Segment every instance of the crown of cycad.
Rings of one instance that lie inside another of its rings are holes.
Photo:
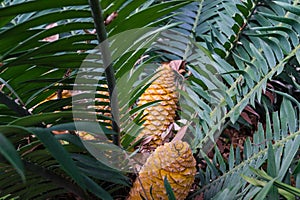
[[[143,144],[143,149],[153,150],[167,141],[168,137],[164,135],[169,126],[174,120],[176,113],[178,98],[176,90],[175,79],[175,73],[173,69],[167,64],[162,64],[157,70],[156,78],[140,97],[138,102],[138,106],[158,100],[161,100],[156,105],[149,107],[145,109],[143,114],[145,115],[144,120],[143,129],[139,135],[138,134],[137,140],[143,137],[145,138]]]
[[[128,200],[138,200],[142,199],[141,196],[145,199],[168,199],[165,187],[164,186],[164,178],[166,177],[173,191],[175,196],[177,200],[185,199],[194,181],[194,177],[196,173],[196,162],[193,156],[188,144],[186,142],[178,141],[166,143],[162,146],[158,147],[149,157],[139,173],[138,177],[135,181],[131,189],[130,194]]]

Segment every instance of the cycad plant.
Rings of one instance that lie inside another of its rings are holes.
[[[179,190],[173,181],[185,182],[185,178],[170,180],[176,170],[169,176],[164,176],[160,173],[148,171],[151,178],[159,174],[164,183],[159,190],[143,175],[145,187],[139,186],[138,168],[143,169],[143,162],[132,163],[132,159],[147,156],[139,151],[144,138],[140,135],[147,124],[151,124],[151,109],[162,105],[163,96],[157,98],[145,95],[157,78],[155,69],[164,63],[176,60],[183,64],[176,74],[178,101],[172,108],[172,118],[162,135],[170,134],[177,140],[183,140],[189,144],[196,162],[197,170],[192,187],[187,187],[183,194],[189,193],[187,199],[201,198],[206,199],[277,199],[281,198],[294,199],[300,195],[299,138],[299,66],[300,3],[296,0],[263,1],[253,0],[148,1],[100,0],[51,1],[41,0],[28,1],[14,0],[1,0],[0,5],[0,94],[0,199],[127,199],[131,187],[140,194],[140,198],[151,198],[142,194],[151,194],[153,188],[172,199]],[[241,131],[245,126],[248,134],[239,146],[232,142],[226,155],[219,144],[227,130]],[[167,143],[152,154],[149,158],[171,160],[173,156],[160,152]],[[78,135],[83,132],[93,135],[93,140],[81,140]],[[143,103],[138,101],[147,96],[151,99]],[[257,124],[250,120],[253,115],[257,117]],[[72,94],[68,97],[63,95],[65,90]],[[56,99],[47,98],[56,93]],[[153,88],[155,94],[160,95],[159,91]],[[170,169],[177,169],[172,165],[170,160]]]

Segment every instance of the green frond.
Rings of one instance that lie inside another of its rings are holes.
[[[37,134],[39,138],[30,138],[31,142],[27,144],[24,140],[19,141],[19,147],[18,152],[22,157],[22,162],[25,166],[26,178],[23,183],[21,177],[16,177],[16,172],[11,166],[6,164],[9,169],[12,173],[13,178],[15,182],[10,182],[15,187],[1,187],[1,196],[12,193],[18,197],[27,197],[27,192],[31,190],[32,187],[40,182],[45,182],[45,185],[40,185],[40,189],[30,193],[30,195],[43,197],[45,192],[49,191],[49,196],[61,195],[64,194],[71,193],[85,198],[87,194],[84,190],[84,186],[79,185],[84,184],[87,188],[87,190],[102,198],[109,198],[110,195],[98,184],[102,181],[103,183],[107,181],[117,184],[128,186],[128,179],[118,171],[112,169],[106,166],[89,155],[83,155],[82,152],[86,149],[79,138],[73,135],[57,135],[54,137],[46,134],[45,130],[34,128],[28,128]],[[22,129],[13,126],[9,127],[1,127],[1,132],[4,132],[7,137],[12,137],[11,134],[14,130],[20,134],[22,133]],[[74,124],[60,124],[47,130],[75,130]],[[62,141],[70,143],[62,146],[57,141]],[[9,174],[5,172],[1,175],[7,178]],[[75,184],[74,179],[76,181],[76,176],[81,179]],[[43,135],[37,132],[43,131]],[[3,180],[0,184],[6,184]],[[43,148],[42,141],[46,148]],[[21,138],[25,138],[21,134]],[[47,137],[47,141],[43,140]],[[50,187],[46,187],[48,183]],[[107,187],[104,183],[103,187]],[[10,156],[14,156],[12,153]],[[100,171],[103,173],[98,173]]]
[[[199,187],[191,194],[191,198],[203,193],[205,199],[243,199],[276,198],[280,195],[291,199],[300,192],[290,185],[300,186],[299,149],[300,142],[299,131],[299,87],[300,77],[299,73],[300,49],[299,0],[266,1],[248,0],[147,1],[103,0],[99,1],[103,10],[103,33],[107,34],[112,62],[112,74],[116,79],[116,98],[110,97],[112,81],[105,76],[105,55],[96,48],[101,41],[95,27],[90,5],[87,0],[51,0],[20,1],[0,0],[0,163],[0,199],[42,199],[66,196],[85,199],[112,199],[117,192],[130,185],[129,178],[119,171],[131,165],[129,158],[134,157],[137,152],[131,152],[124,157],[124,152],[134,149],[134,140],[141,130],[144,109],[157,103],[153,102],[137,107],[136,101],[152,82],[154,69],[163,61],[184,60],[186,64],[184,74],[178,77],[180,98],[177,125],[182,126],[189,125],[184,139],[189,141],[197,159],[207,163],[206,169],[200,169],[196,178]],[[223,158],[223,153],[215,144],[224,129],[229,126],[240,127],[243,110],[250,106],[254,109],[260,109],[261,118],[253,138],[247,138],[243,147],[230,146],[228,158]],[[75,131],[87,132],[96,137],[95,141],[80,140]],[[111,143],[115,136],[120,137],[120,147]],[[117,114],[110,108],[111,104],[120,106]],[[167,194],[172,198],[172,191],[166,181]],[[114,121],[120,126],[120,134],[114,128]],[[206,154],[213,149],[214,154],[211,158]],[[118,170],[106,165],[110,163],[115,164]],[[71,93],[64,96],[64,90]],[[68,134],[55,134],[64,131]]]
[[[78,136],[71,134],[75,131],[83,131],[91,133],[94,137],[111,139],[114,132],[109,129],[112,118],[107,116],[111,112],[104,107],[109,106],[109,96],[104,94],[107,90],[107,82],[102,67],[101,53],[93,51],[97,45],[97,36],[93,33],[94,25],[88,1],[54,1],[48,2],[41,0],[28,2],[24,1],[9,1],[5,0],[0,2],[0,48],[0,63],[1,81],[0,88],[1,135],[5,144],[1,146],[1,154],[6,159],[1,159],[0,197],[33,199],[54,198],[58,196],[71,194],[83,199],[94,198],[112,199],[111,195],[117,188],[129,186],[129,180],[121,172],[103,164],[88,151],[88,141],[81,141]],[[129,110],[138,98],[146,88],[145,81],[141,81],[140,73],[144,71],[147,62],[135,63],[147,51],[160,32],[174,25],[172,24],[157,29],[149,28],[155,26],[170,18],[171,12],[189,3],[188,1],[177,1],[158,3],[143,1],[101,1],[105,19],[115,11],[118,16],[106,25],[107,33],[110,38],[115,72],[121,92],[117,95],[129,97],[119,99],[121,110],[124,135],[137,135],[136,123],[140,123],[141,116],[134,117],[144,108],[136,108],[132,111]],[[124,42],[124,32],[130,29],[149,27],[145,31],[140,29],[140,33],[133,31],[133,37],[128,39],[128,43]],[[79,113],[85,113],[84,120],[74,123]],[[87,78],[88,71],[96,68],[101,69]],[[53,131],[68,131],[68,134],[52,135]],[[70,91],[70,96],[63,96],[63,91]],[[77,85],[80,78],[85,84]],[[131,142],[127,142],[124,146],[129,148]],[[101,127],[102,132],[98,132],[97,126]],[[26,179],[25,183],[17,174]],[[130,122],[130,117],[137,118]],[[119,41],[113,44],[114,39]],[[6,184],[11,179],[11,184]],[[123,34],[122,38],[117,34]],[[125,84],[127,88],[122,89]],[[93,95],[89,93],[92,89]]]
[[[211,150],[214,139],[218,137],[229,118],[232,125],[239,119],[240,114],[247,105],[251,105],[255,107],[256,102],[261,103],[264,92],[267,88],[267,83],[283,71],[284,67],[296,56],[299,49],[299,43],[290,32],[297,32],[297,16],[289,11],[292,9],[279,8],[276,3],[266,4],[257,4],[253,2],[242,3],[228,2],[226,1],[220,6],[219,19],[221,26],[217,26],[220,34],[226,33],[226,26],[231,27],[236,23],[240,23],[239,33],[234,40],[231,47],[226,49],[226,41],[221,42],[226,56],[224,60],[217,51],[210,54],[202,45],[206,45],[197,39],[198,44],[192,44],[194,57],[187,57],[188,64],[187,66],[192,75],[187,83],[186,89],[189,95],[184,95],[189,100],[184,104],[185,108],[183,113],[189,110],[194,110],[195,106],[202,109],[193,112],[198,114],[202,129],[200,132],[194,134],[197,139],[193,141],[195,146],[205,152]],[[202,2],[195,2],[189,5],[196,11],[190,19],[201,19],[201,14],[205,6],[211,6],[219,10],[218,1],[210,4],[206,4]],[[186,46],[178,44],[179,50],[171,51],[172,55],[185,55]],[[194,29],[190,27],[189,32],[184,32],[186,35],[179,31],[175,35],[183,35],[183,38],[190,38]],[[226,18],[221,11],[232,16],[238,16],[233,21]],[[269,23],[261,23],[259,16],[263,16]],[[273,9],[277,11],[277,17],[274,17]],[[194,115],[191,113],[186,113],[184,117]],[[239,21],[243,17],[243,28]],[[222,36],[212,36],[221,40]],[[172,34],[172,39],[175,43],[176,38]],[[228,32],[225,38],[229,38],[230,33]],[[203,27],[206,23],[198,25]],[[193,98],[187,96],[193,94]],[[196,12],[200,15],[195,17]],[[208,44],[207,48],[212,49]],[[289,38],[281,41],[288,36]],[[279,37],[280,33],[284,35]],[[244,12],[247,8],[248,12]],[[214,16],[212,20],[216,20]]]
[[[263,164],[267,162],[273,170],[268,172],[279,181],[283,181],[287,177],[289,177],[289,168],[293,165],[293,161],[296,157],[300,144],[299,118],[295,115],[299,112],[299,107],[295,107],[298,109],[289,110],[289,115],[296,117],[291,122],[285,121],[281,124],[280,122],[285,112],[285,108],[290,106],[291,102],[285,99],[281,106],[281,110],[272,114],[272,119],[267,119],[266,129],[265,131],[260,123],[258,130],[253,137],[253,143],[248,138],[244,144],[242,161],[236,158],[241,156],[237,154],[239,151],[235,152],[234,148],[231,148],[227,168],[224,159],[220,156],[220,152],[215,154],[214,163],[208,164],[207,172],[202,174],[200,177],[200,190],[193,195],[204,193],[205,199],[216,197],[216,199],[222,199],[222,194],[228,191],[238,199],[244,199],[247,195],[252,194],[252,197],[259,192],[254,186],[250,188],[246,183],[247,183],[240,175],[252,176],[253,174],[250,167],[257,169],[263,167]],[[218,171],[214,166],[220,166]],[[294,126],[294,121],[298,122],[296,126]],[[219,148],[214,148],[217,153]]]

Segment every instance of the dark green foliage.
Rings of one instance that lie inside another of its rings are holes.
[[[300,29],[300,5],[298,1],[217,0],[181,1],[149,1],[101,0],[105,19],[114,12],[118,13],[117,17],[105,26],[105,32],[112,43],[110,49],[112,54],[114,74],[118,90],[118,101],[121,132],[119,133],[121,145],[126,149],[132,149],[132,142],[140,130],[143,109],[151,104],[138,107],[134,106],[136,101],[149,85],[152,74],[148,72],[157,66],[152,63],[177,59],[186,60],[186,80],[181,79],[182,85],[179,116],[181,120],[178,124],[189,124],[185,140],[189,141],[197,159],[205,160],[207,165],[206,169],[200,169],[196,178],[197,187],[188,198],[203,194],[205,199],[240,199],[293,197],[299,193],[300,180],[299,153],[299,101],[300,79],[298,66],[300,61],[299,41]],[[90,101],[82,102],[81,99],[96,101],[86,93],[74,94],[73,97],[53,99],[45,103],[46,98],[56,92],[60,96],[62,90],[105,91],[107,82],[104,71],[89,74],[81,68],[88,69],[102,68],[103,62],[99,60],[99,54],[92,51],[98,44],[96,34],[91,33],[94,28],[94,22],[88,0],[50,0],[21,1],[0,0],[0,199],[43,199],[61,197],[79,197],[83,199],[110,199],[115,198],[116,191],[129,191],[130,181],[126,174],[102,163],[89,153],[86,144],[81,141],[74,131],[85,131],[111,140],[116,133],[108,128],[110,124],[102,120],[113,121],[113,118],[96,113],[94,108],[88,108]],[[231,146],[228,159],[225,159],[215,143],[224,130],[230,125],[236,128],[249,123],[241,118],[241,114],[247,106],[256,109],[262,119],[257,125],[255,134],[244,142],[243,148]],[[73,118],[88,112],[79,124],[83,130],[79,130]],[[96,150],[107,148],[107,144],[99,145],[92,144]],[[165,186],[172,200],[172,191],[166,179]],[[57,34],[57,40],[49,42],[44,39]],[[67,134],[53,135],[53,131],[68,131]],[[214,155],[211,160],[206,154],[214,148]],[[97,94],[96,98],[108,99],[107,95]],[[53,23],[58,23],[54,28],[45,28]],[[95,115],[100,123],[95,123],[93,119]],[[95,104],[107,106],[107,102]],[[98,124],[103,132],[97,132]],[[139,59],[145,55],[150,57],[144,59]],[[102,107],[97,112],[104,111]]]

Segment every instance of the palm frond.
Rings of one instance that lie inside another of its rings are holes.
[[[135,103],[152,81],[151,70],[157,67],[154,61],[186,60],[186,81],[180,76],[180,119],[176,122],[180,125],[191,124],[184,139],[189,140],[197,158],[207,161],[207,169],[198,171],[199,188],[190,198],[204,192],[204,199],[220,199],[227,198],[246,199],[270,196],[286,195],[281,189],[295,191],[290,187],[292,178],[299,187],[299,164],[296,159],[299,147],[299,100],[298,93],[300,76],[298,75],[299,55],[299,1],[218,0],[214,1],[123,1],[100,1],[112,59],[113,74],[116,78],[116,95],[120,111],[121,143],[123,149],[110,143],[116,133],[110,129],[115,118],[108,109],[111,97],[106,94],[111,80],[105,77],[103,55],[96,47],[102,40],[97,41],[90,7],[87,0],[69,1],[52,0],[20,1],[0,0],[0,135],[1,139],[0,186],[0,198],[21,198],[34,199],[53,198],[63,195],[72,195],[83,198],[98,198],[111,199],[115,191],[111,186],[128,187],[130,181],[118,170],[132,165],[124,154],[124,150],[131,150],[134,146],[133,141],[141,129],[143,109],[158,102],[136,107]],[[228,160],[224,159],[219,149],[213,145],[227,125],[237,126],[243,110],[249,105],[254,108],[258,105],[264,110],[266,122],[260,123],[252,141],[248,138],[242,148],[231,146]],[[84,141],[74,134],[76,130],[91,133],[98,141]],[[267,91],[280,98],[274,107],[266,101]],[[281,82],[291,84],[282,90],[269,86],[276,83],[282,87]],[[205,154],[214,148],[214,156],[212,160]],[[258,187],[247,183],[241,174],[250,182],[259,181]],[[65,98],[62,94],[67,90],[73,94]],[[69,134],[53,135],[53,132],[65,131]],[[263,168],[269,175],[261,174],[258,168]],[[130,152],[129,156],[134,156],[136,152]],[[248,166],[254,167],[254,174]]]
[[[266,85],[284,70],[285,66],[290,66],[289,62],[293,61],[298,54],[299,44],[297,33],[299,33],[298,12],[297,2],[291,3],[276,2],[238,1],[202,1],[192,3],[181,9],[182,13],[178,18],[183,24],[178,26],[167,34],[163,36],[161,41],[156,47],[164,60],[173,59],[185,59],[187,63],[187,68],[192,74],[185,83],[180,93],[182,97],[180,103],[182,108],[181,117],[189,122],[193,122],[189,134],[186,138],[190,141],[193,149],[200,149],[200,155],[208,164],[207,170],[199,175],[203,184],[208,183],[211,189],[207,190],[201,185],[206,200],[214,197],[217,191],[222,191],[217,195],[220,199],[227,192],[234,196],[241,197],[245,194],[252,195],[259,191],[246,185],[238,174],[249,173],[246,165],[250,165],[256,168],[261,166],[267,160],[267,145],[262,143],[266,140],[275,140],[276,157],[288,148],[287,143],[294,144],[294,154],[299,147],[298,138],[298,112],[294,112],[291,103],[283,100],[280,112],[280,118],[275,112],[272,122],[268,121],[268,130],[265,137],[262,125],[258,126],[258,131],[254,138],[254,146],[248,139],[243,150],[244,154],[244,162],[239,155],[240,149],[232,150],[228,161],[229,169],[225,169],[227,165],[216,147],[215,160],[211,163],[205,154],[213,148],[215,141],[220,135],[228,123],[235,124],[240,117],[243,110],[247,105],[255,106],[264,103],[263,97],[266,90],[272,91]],[[227,178],[211,183],[209,182],[223,175]],[[283,119],[284,113],[291,113],[288,120]],[[285,138],[280,137],[278,132],[284,132]],[[276,129],[272,133],[271,128],[272,123]],[[241,187],[235,184],[243,183]],[[299,103],[294,98],[293,102]],[[237,173],[235,170],[238,165]]]
[[[113,120],[103,114],[104,110],[95,110],[95,106],[102,104],[94,98],[109,99],[107,95],[99,94],[90,96],[84,91],[104,91],[107,81],[102,71],[92,78],[83,77],[88,73],[82,69],[102,68],[101,56],[93,51],[97,45],[97,37],[93,33],[94,25],[92,15],[87,1],[54,1],[48,2],[41,0],[28,2],[24,1],[5,1],[1,1],[0,14],[0,30],[1,42],[0,61],[1,83],[0,103],[1,115],[1,135],[7,144],[1,148],[1,152],[5,150],[5,157],[12,165],[1,159],[1,184],[0,197],[33,199],[52,198],[62,195],[73,195],[83,198],[95,198],[112,199],[111,195],[113,191],[111,182],[118,187],[128,187],[129,180],[121,172],[103,164],[88,152],[88,141],[81,141],[77,136],[70,134],[76,130],[90,132],[96,136],[110,139],[114,133],[106,127],[110,124],[104,120]],[[116,36],[129,28],[142,28],[156,25],[169,17],[170,12],[189,3],[185,1],[168,2],[157,4],[141,1],[101,1],[105,18],[116,11],[119,16],[107,24],[106,28],[110,37]],[[143,89],[143,83],[137,83],[138,72],[143,71],[136,67],[136,73],[132,69],[138,59],[149,47],[156,35],[165,28],[159,30],[148,29],[132,38],[132,42],[125,45],[112,44],[112,49],[117,51],[113,58],[114,69],[120,84],[126,80],[130,80],[127,90],[130,98],[130,103],[121,100],[120,105],[124,107],[121,113],[128,116],[128,109],[139,96],[134,93]],[[79,92],[72,92],[72,97],[62,98],[63,90],[74,90],[74,85],[80,88]],[[86,113],[84,117],[88,121],[73,122],[77,112]],[[82,77],[86,85],[76,85],[76,81]],[[51,133],[65,130],[69,134],[57,135]],[[74,108],[74,102],[80,103],[82,109]],[[17,175],[17,171],[22,177],[25,173],[26,183]],[[39,183],[40,187],[32,191],[32,186]],[[5,177],[14,180],[8,185]],[[124,38],[119,38],[117,43],[121,44]],[[98,133],[97,126],[101,127],[102,132]],[[90,98],[92,102],[84,101]],[[141,109],[135,109],[136,113]],[[124,23],[119,22],[125,19]]]
[[[78,137],[70,134],[63,135],[49,136],[44,130],[35,128],[21,129],[16,126],[6,127],[1,127],[1,132],[4,132],[7,137],[11,138],[14,129],[19,138],[19,148],[18,152],[22,157],[22,161],[25,165],[26,181],[22,182],[20,177],[16,177],[16,172],[11,166],[6,164],[12,174],[4,173],[1,175],[7,178],[9,175],[16,181],[11,184],[15,186],[5,187],[1,187],[1,195],[5,195],[13,193],[16,197],[27,197],[29,189],[34,183],[45,182],[45,185],[38,190],[30,193],[30,195],[43,197],[44,193],[49,190],[50,196],[53,195],[72,193],[83,198],[88,197],[83,187],[79,185],[82,184],[86,185],[89,189],[86,189],[100,198],[110,198],[110,195],[101,187],[100,182],[106,182],[109,176],[109,181],[121,185],[128,186],[128,179],[119,172],[108,167],[98,161],[89,155],[81,155],[86,149]],[[47,130],[76,130],[74,123],[70,124],[69,123],[55,126]],[[30,143],[24,139],[24,134],[29,136],[30,131],[32,131],[38,135],[39,139],[35,138],[30,138]],[[56,140],[68,142],[70,144],[66,144],[62,147]],[[76,176],[81,179],[76,182],[80,184],[74,183],[74,179],[76,181]],[[48,188],[46,182],[53,186]],[[98,174],[95,173],[100,171],[104,173]],[[13,145],[18,145],[15,141]],[[47,138],[47,142],[43,139]],[[44,144],[46,148],[42,148]],[[31,181],[27,181],[28,177]],[[61,151],[59,154],[56,152]],[[70,154],[69,156],[65,153]]]
[[[272,148],[274,152],[274,159],[272,168],[274,172],[272,176],[277,178],[278,181],[283,180],[290,176],[289,169],[293,165],[293,160],[297,158],[297,154],[300,144],[299,133],[299,119],[298,115],[299,111],[299,107],[297,105],[297,109],[288,109],[291,116],[294,117],[290,124],[288,121],[283,122],[280,120],[285,113],[287,108],[292,106],[292,104],[289,100],[285,99],[281,106],[281,110],[278,112],[273,112],[271,120],[267,115],[267,122],[265,131],[261,124],[260,124],[257,132],[253,135],[253,141],[252,143],[248,137],[244,145],[242,159],[240,153],[238,146],[235,150],[232,146],[227,164],[219,152],[218,148],[215,148],[216,153],[212,162],[209,160],[205,160],[211,164],[209,164],[206,172],[200,172],[199,176],[201,188],[198,193],[204,193],[205,199],[209,199],[215,196],[217,192],[221,192],[215,197],[222,198],[222,194],[229,190],[233,196],[237,197],[237,199],[247,199],[254,196],[260,191],[255,188],[248,186],[245,181],[240,175],[253,175],[249,166],[257,169],[264,166],[262,165],[267,162],[271,165],[272,161],[270,153],[270,148]],[[221,166],[218,168],[215,166]]]
[[[202,125],[203,129],[195,142],[197,148],[208,150],[212,147],[211,143],[221,133],[220,128],[226,123],[226,119],[230,119],[232,123],[236,122],[244,108],[249,104],[255,107],[255,102],[261,102],[263,93],[267,88],[267,83],[277,75],[281,73],[288,61],[294,58],[298,52],[299,44],[295,38],[289,38],[290,43],[284,43],[280,42],[278,34],[288,34],[289,31],[297,32],[297,16],[284,8],[280,8],[281,12],[275,16],[266,12],[273,12],[271,8],[274,7],[273,10],[279,9],[277,3],[265,4],[258,4],[248,1],[247,3],[235,4],[235,8],[227,11],[233,2],[226,2],[222,4],[222,11],[229,13],[235,10],[234,16],[238,15],[242,17],[247,26],[243,27],[235,39],[234,46],[226,50],[226,59],[221,58],[219,53],[210,55],[207,51],[202,49],[199,54],[199,48],[194,47],[193,56],[187,57],[191,67],[187,68],[193,73],[188,84],[192,87],[192,92],[196,92],[195,98],[198,104],[190,100],[186,105],[197,105],[205,111],[201,111],[200,121],[207,121],[208,123]],[[236,18],[235,21],[226,21],[225,17],[218,20],[222,20],[219,32],[223,32],[222,27],[231,26],[238,23],[240,17]],[[256,18],[260,19],[261,14],[270,21],[268,26],[259,23]],[[178,53],[184,56],[186,45],[177,45],[183,50]],[[193,3],[195,9],[204,8],[204,5],[199,6],[200,3]],[[258,25],[264,31],[255,34]],[[249,10],[250,8],[254,10],[243,13],[242,10]],[[169,48],[164,46],[167,52]],[[287,32],[282,33],[282,29]],[[186,39],[190,35],[185,35]],[[172,54],[176,54],[169,49]],[[203,44],[200,39],[200,45]],[[260,10],[264,10],[263,14]],[[226,46],[224,42],[222,46]],[[205,99],[204,104],[202,99]],[[193,110],[194,107],[189,107]]]

